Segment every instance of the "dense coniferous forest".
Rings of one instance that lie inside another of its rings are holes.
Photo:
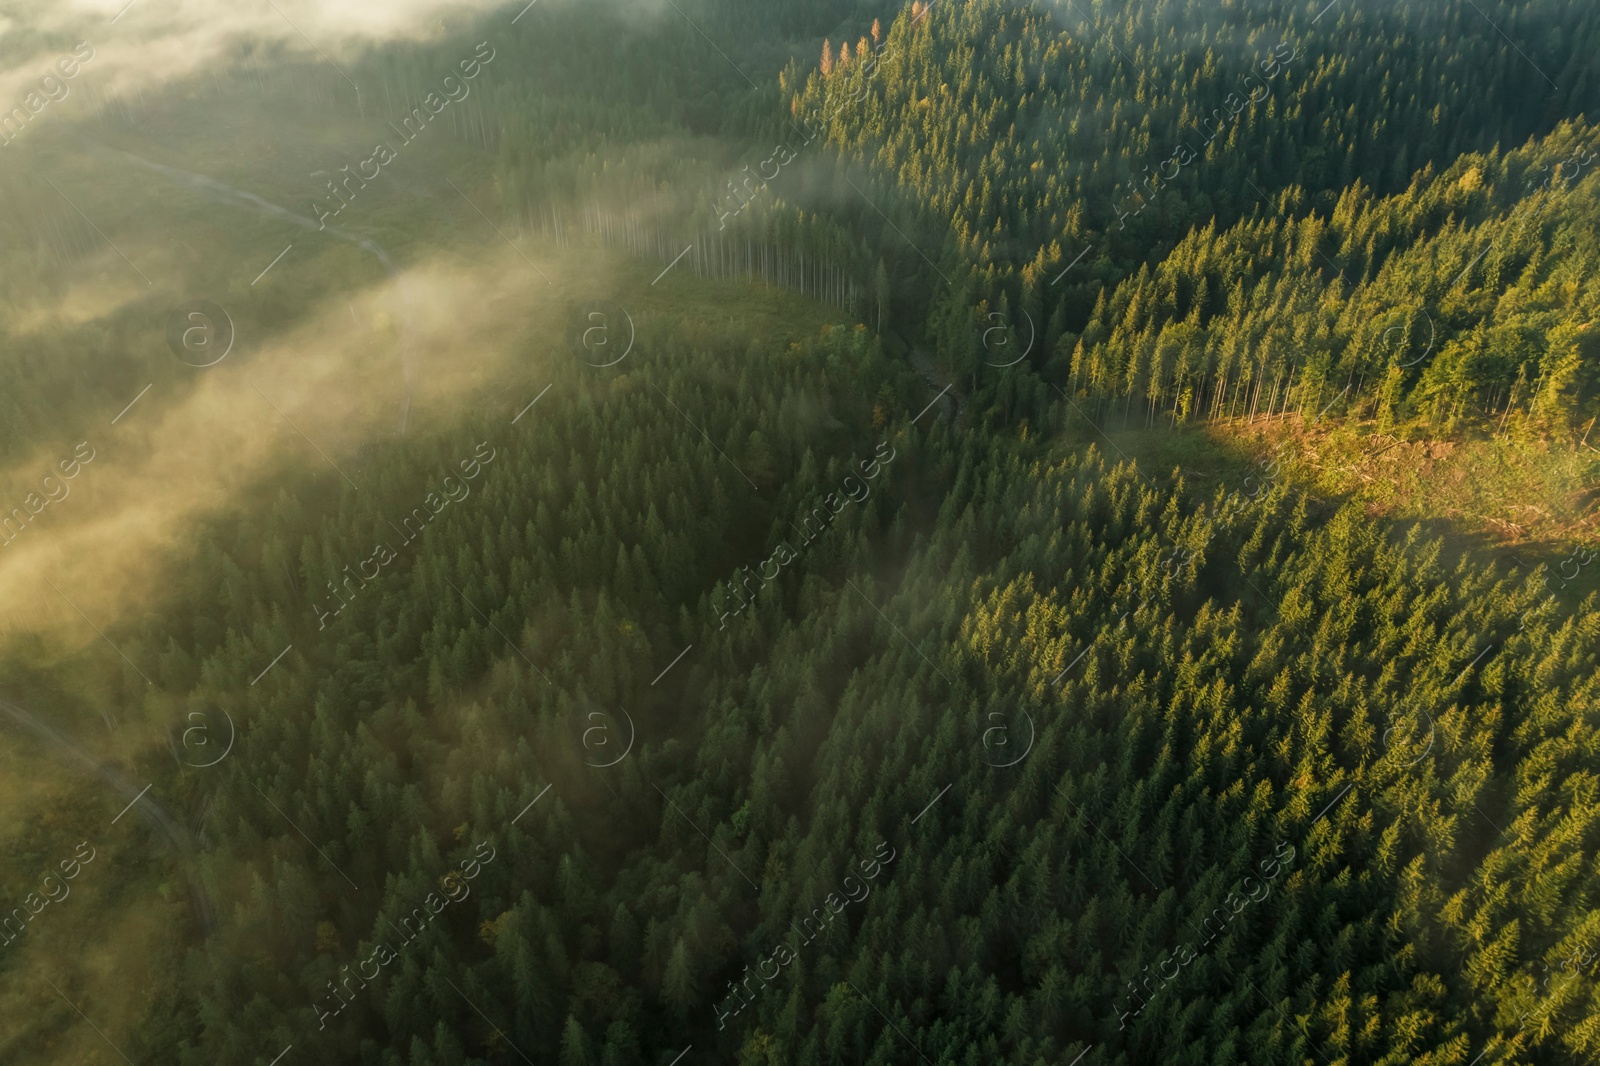
[[[0,506],[0,798],[0,1062],[645,1066],[896,1064],[1576,1064],[1600,1062],[1600,604],[1594,574],[1600,406],[1597,10],[1577,0],[1277,0],[545,1],[535,4],[292,5],[252,12],[20,6],[0,20],[0,62],[22,119],[0,127]]]

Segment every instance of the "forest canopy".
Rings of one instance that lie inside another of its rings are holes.
[[[895,1064],[1600,1063],[1600,606],[1594,576],[1600,217],[1596,215],[1597,9],[1578,0],[1289,1],[542,2],[301,7],[200,17],[186,6],[16,11],[0,27],[0,63],[28,117],[0,149],[0,588],[0,1011],[0,1060],[8,1062],[634,1066]],[[25,103],[42,70],[87,38],[96,50],[47,109]]]

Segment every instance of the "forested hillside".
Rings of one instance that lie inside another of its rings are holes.
[[[1466,155],[1439,176],[1424,172],[1402,196],[1376,200],[1361,186],[1352,187],[1328,216],[1303,212],[1301,190],[1288,192],[1227,232],[1195,231],[1157,266],[1105,292],[1070,354],[1059,352],[1058,365],[1078,394],[1130,400],[1149,418],[1272,417],[1280,413],[1315,414],[1326,404],[1375,419],[1381,430],[1417,414],[1448,433],[1468,418],[1500,428],[1559,433],[1581,428],[1595,414],[1595,251],[1600,240],[1593,173],[1564,180],[1597,137],[1588,126],[1564,126],[1557,134],[1522,151],[1489,157]]]
[[[210,28],[181,6],[95,14],[100,59],[0,150],[0,465],[10,517],[0,527],[0,1062],[47,1063],[682,1066],[1285,1064],[1483,1066],[1600,1063],[1600,589],[1594,578],[1597,281],[1595,9],[1576,0],[1364,2],[702,0],[355,8],[387,30],[286,1]],[[56,12],[29,7],[0,28],[0,61],[17,85],[72,46]],[[1383,475],[1382,454],[1456,464]]]
[[[921,396],[860,331],[833,334],[760,359],[745,386],[705,387],[732,354],[670,358],[677,369],[562,375],[532,420],[511,432],[483,424],[370,465],[363,481],[393,515],[464,457],[490,455],[475,490],[410,545],[346,491],[308,517],[321,490],[289,487],[281,503],[204,531],[169,600],[129,629],[169,633],[167,650],[119,640],[186,709],[249,724],[226,763],[169,788],[166,803],[194,804],[218,924],[189,963],[200,1005],[156,1001],[135,1048],[194,1047],[193,1061],[252,1058],[265,1043],[303,1042],[321,1057],[443,1063],[495,1052],[494,1031],[530,1050],[560,1032],[566,1061],[648,1062],[673,1038],[757,1061],[902,1060],[907,1050],[873,1004],[935,1061],[1050,1061],[1093,1044],[1103,1056],[1206,1058],[1240,1046],[1266,1057],[1454,1059],[1489,1040],[1583,1058],[1594,985],[1584,969],[1544,991],[1542,973],[1587,950],[1594,856],[1595,604],[1517,619],[1536,602],[1527,581],[1443,556],[1438,542],[1272,492],[1197,500],[1088,444],[1073,456],[1001,436],[979,447],[942,419],[918,431],[902,413]],[[854,875],[882,840],[894,854],[862,900],[766,988],[733,985]],[[479,840],[495,854],[469,892],[374,981],[335,987],[385,942]],[[345,575],[376,541],[400,554],[371,592]],[[726,587],[787,543],[797,556],[773,581]],[[656,397],[694,404],[709,444]],[[795,526],[819,508],[833,517],[812,544]],[[289,641],[298,649],[253,687],[260,666]],[[350,611],[325,626],[319,608],[345,599]],[[892,412],[875,434],[868,395]],[[784,442],[747,426],[787,424]]]
[[[981,363],[998,364],[980,338],[996,320],[1015,332],[1014,353],[1037,337],[1027,363],[1058,384],[1077,334],[1104,322],[1106,289],[1129,277],[1128,298],[1140,291],[1142,266],[1185,280],[1173,316],[1180,322],[1197,306],[1199,326],[1254,291],[1276,261],[1271,237],[1253,237],[1238,256],[1209,247],[1218,230],[1226,247],[1245,243],[1243,222],[1297,223],[1301,300],[1350,310],[1364,303],[1350,287],[1375,281],[1391,254],[1409,253],[1382,282],[1421,290],[1398,310],[1437,307],[1449,280],[1437,248],[1415,245],[1447,229],[1452,254],[1472,243],[1457,270],[1503,227],[1481,228],[1491,219],[1510,220],[1522,246],[1465,283],[1495,293],[1504,279],[1536,287],[1547,275],[1518,278],[1537,245],[1543,261],[1593,252],[1582,220],[1592,196],[1575,191],[1592,161],[1593,130],[1559,120],[1596,113],[1598,88],[1579,59],[1600,47],[1595,9],[1582,4],[1522,4],[1492,22],[1528,30],[1536,59],[1504,47],[1481,11],[1427,2],[1343,7],[1313,21],[1302,5],[1156,4],[1125,16],[1106,4],[1084,23],[1082,5],[1017,6],[997,0],[963,4],[933,4],[897,22],[877,62],[787,76],[804,85],[791,106],[795,115],[831,114],[826,140],[846,159],[866,166],[921,226],[902,220],[931,262],[904,251],[904,238],[885,239],[932,297],[908,297],[941,325],[933,337],[947,361],[983,389]],[[1150,412],[1182,405],[1202,414],[1226,384],[1255,383],[1298,360],[1315,362],[1322,324],[1282,324],[1297,351],[1251,352],[1253,335],[1228,332],[1259,365],[1253,374],[1235,357],[1183,360],[1184,342],[1169,338],[1113,386],[1095,371],[1090,392],[1136,393]],[[1327,342],[1339,355],[1293,388],[1295,408],[1307,406],[1327,379],[1365,377],[1375,397],[1391,363],[1412,360],[1390,314],[1376,332],[1394,351],[1373,357],[1368,339],[1346,352],[1347,327]],[[1474,379],[1475,400],[1506,399],[1517,374],[1551,369],[1520,358],[1491,380]],[[1427,397],[1441,411],[1454,407],[1464,389],[1437,387]],[[1423,287],[1408,278],[1427,259],[1444,277]],[[1273,277],[1277,300],[1296,299]],[[1542,72],[1568,74],[1557,86]]]

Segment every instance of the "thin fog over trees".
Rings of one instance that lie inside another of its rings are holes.
[[[119,10],[10,15],[0,48],[18,109],[0,113],[0,791],[0,1061],[22,1063],[692,1066],[1221,1063],[1589,1064],[1600,1058],[1598,506],[1597,11],[1578,0],[1089,3],[1064,0],[694,0],[371,9],[372,27],[279,1],[272,26],[142,1]]]

